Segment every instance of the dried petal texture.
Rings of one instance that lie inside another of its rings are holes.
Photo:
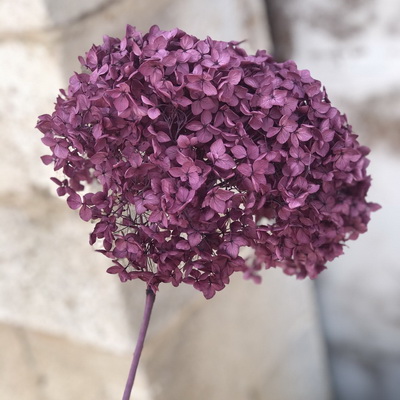
[[[79,211],[80,218],[96,223],[89,241],[114,262],[107,272],[118,275],[122,281],[141,279],[156,291],[161,283],[190,284],[209,298],[228,284],[230,275],[237,270],[258,282],[257,270],[279,266],[289,275],[314,278],[324,269],[327,262],[342,254],[345,242],[366,231],[370,215],[378,206],[365,200],[371,179],[366,174],[368,148],[360,146],[344,115],[333,107],[320,83],[312,78],[308,71],[299,71],[293,61],[277,63],[264,50],[250,56],[234,42],[201,40],[178,29],[164,31],[154,26],[144,35],[129,25],[123,39],[105,36],[103,44],[92,47],[80,61],[87,72],[72,75],[68,90],[58,97],[53,114],[40,116],[37,127],[43,134],[42,142],[50,148],[51,154],[42,157],[43,162],[65,173],[64,181],[54,178],[59,196],[67,196],[68,206]],[[254,260],[244,260],[239,253],[242,247],[254,248]]]

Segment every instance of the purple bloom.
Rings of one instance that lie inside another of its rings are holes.
[[[366,173],[368,148],[359,145],[346,120],[331,104],[320,83],[312,78],[308,71],[300,71],[292,61],[277,64],[264,50],[251,57],[234,42],[200,40],[178,29],[163,31],[154,25],[144,36],[129,25],[123,40],[105,36],[103,45],[92,47],[80,61],[89,72],[72,75],[67,93],[62,90],[52,115],[40,115],[37,127],[43,134],[42,141],[52,152],[41,159],[64,173],[64,180],[54,178],[59,196],[67,196],[68,206],[79,211],[81,219],[95,223],[90,239],[91,244],[98,242],[99,251],[113,261],[108,273],[118,274],[121,280],[142,279],[155,291],[161,283],[191,284],[208,298],[224,288],[233,272],[242,271],[245,277],[260,281],[256,272],[262,268],[280,267],[289,275],[314,278],[325,268],[325,264],[341,254],[345,242],[366,231],[370,214],[379,207],[365,199],[371,181]],[[244,247],[254,248],[254,260],[245,260],[239,251]]]
[[[207,110],[202,110],[200,121],[197,120],[187,123],[186,128],[195,132],[197,138],[200,143],[206,143],[211,141],[215,135],[216,135],[221,131],[210,124],[212,120],[212,116],[211,112]]]
[[[220,168],[224,170],[228,170],[234,168],[236,164],[232,157],[226,153],[226,149],[222,139],[217,139],[210,147],[210,152],[206,154],[208,158],[212,161],[215,166]]]

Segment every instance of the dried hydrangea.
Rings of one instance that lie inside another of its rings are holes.
[[[38,129],[44,134],[43,141],[53,152],[42,160],[65,174],[65,180],[52,179],[57,183],[59,196],[67,195],[67,202],[72,209],[78,209],[81,219],[96,222],[89,243],[100,242],[100,251],[114,262],[107,272],[118,274],[122,281],[140,278],[155,292],[161,282],[169,282],[176,286],[183,282],[192,285],[208,298],[224,288],[233,272],[242,271],[245,276],[260,280],[256,272],[263,268],[281,267],[286,274],[314,278],[324,269],[327,262],[342,254],[344,243],[366,231],[370,215],[378,206],[365,200],[371,180],[366,174],[368,148],[360,146],[344,115],[332,106],[320,82],[312,78],[307,70],[298,70],[293,60],[278,64],[263,50],[250,57],[236,42],[200,40],[178,29],[164,31],[154,26],[144,36],[129,25],[122,40],[106,36],[102,45],[93,47],[80,61],[86,72],[73,74],[67,93],[62,90],[53,114],[39,116]],[[244,247],[251,247],[255,254],[246,261],[239,251]]]

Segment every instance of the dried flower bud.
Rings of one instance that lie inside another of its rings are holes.
[[[365,200],[371,180],[366,174],[368,148],[359,145],[344,115],[333,107],[320,83],[311,77],[308,71],[299,71],[293,61],[278,63],[262,50],[251,57],[234,42],[200,40],[178,29],[163,31],[154,25],[145,36],[129,25],[123,40],[105,36],[103,45],[92,47],[80,61],[86,73],[77,73],[71,77],[68,92],[61,91],[53,115],[40,115],[37,127],[44,134],[43,143],[51,149],[52,155],[42,157],[46,164],[53,162],[55,170],[62,170],[67,180],[54,180],[72,209],[79,209],[82,220],[96,222],[89,243],[101,242],[101,252],[115,262],[108,272],[118,274],[122,281],[139,278],[156,291],[161,282],[171,282],[175,287],[183,282],[191,284],[208,298],[224,288],[233,272],[241,271],[258,281],[257,271],[264,267],[280,267],[289,275],[314,278],[325,268],[325,264],[341,254],[344,243],[366,231],[371,212],[380,207]],[[238,251],[247,245],[255,250],[254,261],[245,260]],[[91,192],[94,180],[100,185],[101,190]]]

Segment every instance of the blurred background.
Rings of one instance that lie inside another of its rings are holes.
[[[298,281],[277,271],[265,271],[262,286],[236,277],[228,287],[209,302],[191,287],[160,286],[133,397],[138,400],[377,400],[398,400],[400,396],[400,264],[398,258],[400,215],[400,3],[395,0],[337,0],[329,3],[316,0],[101,0],[0,0],[0,153],[0,398],[24,400],[101,400],[121,398],[143,310],[145,293],[143,282],[120,283],[117,277],[104,273],[109,262],[87,245],[91,225],[84,222],[55,195],[55,185],[48,180],[52,173],[38,158],[47,151],[34,128],[39,114],[52,112],[58,89],[67,86],[69,76],[80,69],[77,58],[106,35],[122,37],[127,22],[146,32],[153,23],[164,29],[178,27],[202,39],[208,35],[217,40],[244,40],[247,52],[266,49],[279,60],[294,59],[301,69],[307,69],[325,85],[332,103],[347,115],[361,142],[371,147],[369,171],[374,179],[369,198],[383,207],[373,215],[368,232],[357,240],[315,282]]]

